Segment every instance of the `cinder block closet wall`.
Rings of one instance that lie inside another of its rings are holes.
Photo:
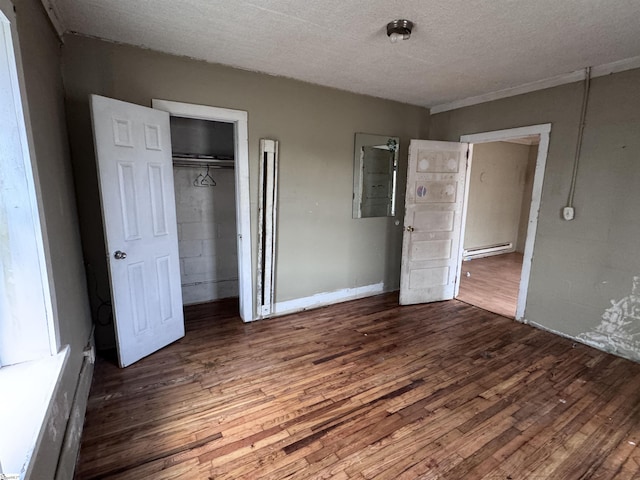
[[[179,247],[183,301],[186,305],[205,302],[238,295],[238,279],[236,225],[235,178],[233,169],[210,169],[209,173],[215,181],[215,186],[194,186],[194,181],[206,171],[206,167],[193,168],[176,166],[174,170],[174,186],[176,197],[176,210],[178,226]]]

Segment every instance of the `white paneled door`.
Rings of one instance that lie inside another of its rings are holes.
[[[464,143],[415,140],[410,142],[405,209],[401,273],[400,304],[423,303],[450,299],[454,297],[460,260],[459,256],[462,231],[462,218],[465,188],[464,190],[468,144]]]
[[[169,118],[169,113],[99,96],[91,95],[91,106],[105,236],[112,296],[117,347],[120,367],[127,366],[184,336],[184,325],[180,279],[176,216],[174,197]]]

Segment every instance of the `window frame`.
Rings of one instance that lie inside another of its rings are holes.
[[[7,126],[0,134],[0,168],[4,183],[0,181],[0,202],[7,202],[0,206],[0,231],[6,248],[0,254],[0,310],[11,315],[0,315],[0,334],[4,339],[0,344],[0,391],[12,392],[6,409],[0,409],[0,424],[14,434],[0,438],[0,476],[17,474],[21,478],[30,479],[41,444],[46,436],[46,424],[50,422],[58,407],[54,403],[71,351],[68,345],[62,348],[46,223],[37,165],[23,70],[15,8],[11,0],[0,0],[0,73],[3,77],[0,87],[0,120]]]
[[[34,248],[37,259],[37,268],[30,272],[28,285],[17,285],[18,289],[24,288],[35,289],[42,293],[37,295],[37,301],[42,302],[41,309],[45,315],[26,315],[20,318],[20,326],[12,345],[4,345],[0,357],[9,359],[0,362],[0,368],[10,365],[57,355],[60,349],[58,324],[55,320],[55,306],[48,247],[46,240],[46,228],[35,160],[34,147],[21,58],[16,20],[15,8],[10,0],[0,0],[0,47],[6,55],[7,64],[1,68],[9,73],[9,79],[13,101],[13,109],[8,115],[14,114],[20,153],[16,147],[12,158],[15,165],[20,163],[24,169],[24,178],[19,179],[26,191],[25,197],[20,199],[19,208],[23,208],[30,213],[30,229],[33,233]],[[26,352],[17,352],[25,347],[25,343],[29,343],[33,332],[47,332],[36,339]],[[7,166],[0,159],[0,169]]]

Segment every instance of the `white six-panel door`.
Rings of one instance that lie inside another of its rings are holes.
[[[461,239],[466,163],[468,144],[464,143],[415,140],[410,142],[405,205],[406,209],[404,224],[401,273],[400,304],[422,303],[452,299],[454,295],[460,261],[459,250]]]
[[[94,135],[113,307],[117,346],[120,365],[125,367],[184,336],[184,326],[180,280],[178,245],[170,138],[169,113],[99,96],[91,95],[91,104]]]

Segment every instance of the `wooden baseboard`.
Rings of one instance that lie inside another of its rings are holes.
[[[56,470],[55,480],[67,480],[73,478],[80,448],[80,444],[90,389],[92,381],[95,358],[95,347],[91,341],[91,351],[87,351],[81,369],[74,397],[58,463]]]

